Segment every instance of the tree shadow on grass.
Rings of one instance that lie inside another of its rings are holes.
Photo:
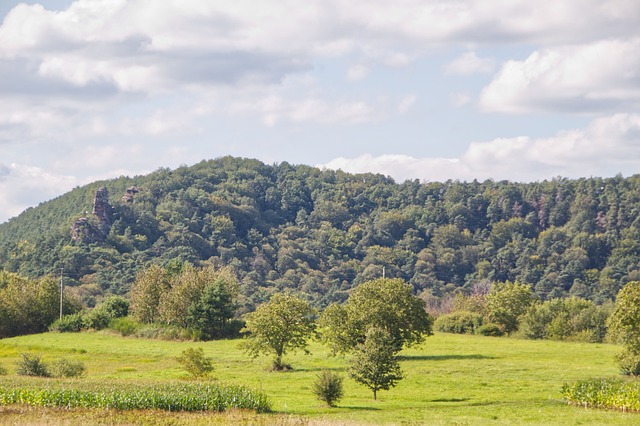
[[[432,402],[440,402],[449,403],[464,402],[469,401],[469,398],[439,398],[437,399],[433,399],[429,401]]]
[[[352,406],[346,406],[338,405],[338,408],[356,411],[378,411],[382,410],[380,408],[372,407]]]
[[[406,356],[399,356],[396,358],[400,361],[419,361],[421,360],[432,361],[463,360],[476,359],[480,360],[485,359],[496,359],[492,356],[488,356],[477,354],[471,354],[469,355],[428,355]]]

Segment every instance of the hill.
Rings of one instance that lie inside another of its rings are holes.
[[[530,284],[541,298],[575,295],[599,302],[612,299],[626,281],[640,279],[640,175],[624,178],[556,179],[534,183],[446,181],[422,183],[416,180],[399,183],[379,174],[353,174],[285,163],[268,165],[256,160],[225,157],[171,170],[162,168],[146,176],[126,177],[89,184],[28,210],[0,226],[0,268],[30,277],[64,273],[65,284],[75,288],[89,306],[106,293],[126,294],[137,272],[150,264],[177,261],[233,267],[242,284],[245,311],[278,290],[293,289],[304,294],[318,306],[346,299],[347,292],[359,283],[383,275],[402,278],[426,297],[441,297],[458,289],[469,290],[476,282],[516,280]]]

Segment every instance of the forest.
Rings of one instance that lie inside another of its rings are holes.
[[[287,290],[296,292],[318,309],[347,300],[350,290],[377,277],[400,278],[428,303],[438,303],[449,296],[469,293],[483,283],[514,281],[529,285],[541,301],[573,296],[601,304],[612,300],[627,282],[640,280],[640,175],[626,177],[569,179],[561,178],[530,183],[499,181],[398,182],[379,174],[354,174],[286,163],[269,165],[253,159],[224,157],[172,170],[163,168],[144,176],[122,177],[81,186],[55,199],[43,203],[0,225],[0,269],[32,279],[57,278],[89,308],[111,295],[127,295],[138,273],[153,265],[168,267],[175,262],[231,270],[239,282],[240,313],[250,312],[274,294]]]

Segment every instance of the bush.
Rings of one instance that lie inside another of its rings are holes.
[[[101,330],[105,328],[109,325],[111,318],[107,311],[104,310],[99,307],[96,307],[84,316],[84,328],[88,329]]]
[[[77,314],[66,315],[59,319],[54,322],[49,328],[50,331],[55,332],[80,332],[83,328],[84,324],[83,321],[83,317],[81,313],[75,313]]]
[[[182,365],[184,370],[191,375],[194,379],[207,377],[214,369],[212,362],[212,358],[208,357],[205,357],[204,352],[202,348],[192,349],[194,348],[190,348],[184,351],[183,351],[181,356],[175,359]]]
[[[31,376],[46,377],[50,377],[48,367],[41,359],[41,355],[34,355],[22,353],[21,358],[17,363],[17,368],[16,372],[18,375]]]
[[[329,407],[334,407],[337,401],[343,397],[343,378],[337,374],[326,370],[318,374],[316,380],[313,384],[313,392],[319,400],[326,402]]]
[[[107,313],[110,318],[116,318],[127,317],[129,310],[129,301],[121,296],[111,296],[102,303],[97,308]]]
[[[82,362],[78,361],[70,361],[65,358],[54,361],[51,365],[50,370],[52,377],[80,377],[84,376],[86,372],[86,368]]]
[[[111,320],[109,324],[109,328],[120,333],[124,337],[134,334],[138,328],[138,323],[132,319],[128,317],[122,317],[120,318],[115,318]]]
[[[483,322],[483,317],[478,314],[466,311],[459,311],[444,315],[437,318],[435,322],[435,329],[441,332],[461,334],[474,334],[476,329],[482,326]]]
[[[502,336],[504,333],[500,327],[500,326],[494,323],[488,323],[483,325],[476,330],[476,334],[480,335],[498,337]]]
[[[622,353],[616,354],[615,358],[620,368],[620,372],[624,375],[633,376],[640,376],[640,355],[624,349]]]

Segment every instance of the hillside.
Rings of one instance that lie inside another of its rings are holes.
[[[232,266],[242,283],[245,309],[284,289],[296,289],[319,306],[345,299],[350,288],[366,280],[383,275],[402,278],[413,285],[417,293],[439,297],[460,288],[467,289],[480,280],[528,282],[542,298],[575,295],[601,302],[613,298],[624,282],[640,279],[640,175],[627,178],[556,179],[529,184],[505,182],[397,182],[381,175],[347,173],[284,163],[269,166],[256,160],[225,157],[175,169],[160,169],[148,175],[95,182],[28,210],[0,226],[0,268],[32,277],[64,272],[65,285],[73,286],[89,305],[105,293],[126,294],[137,272],[151,263],[176,260]],[[107,197],[94,206],[96,191],[103,186]]]

